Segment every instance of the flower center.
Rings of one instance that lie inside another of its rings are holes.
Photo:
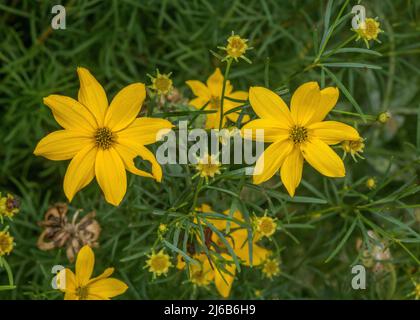
[[[218,97],[212,96],[210,99],[210,103],[209,101],[210,107],[212,109],[220,109],[221,101],[222,100]]]
[[[155,257],[151,262],[151,266],[154,270],[158,271],[162,271],[166,269],[168,264],[167,265],[167,261],[166,257]]]
[[[78,287],[76,290],[76,294],[79,298],[81,300],[87,300],[88,296],[88,287],[86,286],[82,286],[84,287]]]
[[[111,130],[105,127],[101,128],[99,128],[96,132],[94,137],[97,146],[105,150],[110,148],[115,141],[114,140],[114,135]]]
[[[271,219],[262,219],[259,226],[261,233],[263,233],[265,235],[270,235],[275,232],[274,231],[275,225],[274,227],[273,223]]]
[[[304,142],[308,139],[308,132],[306,128],[305,127],[295,126],[294,126],[290,129],[289,134],[289,138],[296,144],[298,144]]]
[[[365,27],[366,26],[365,32],[367,36],[372,37],[376,37],[377,33],[378,33],[378,29],[375,23],[375,21],[368,20],[367,19]]]
[[[155,81],[155,83],[156,89],[162,92],[168,92],[172,84],[171,82],[172,82],[171,80],[164,77],[157,77]]]
[[[238,36],[232,36],[228,39],[228,43],[227,50],[228,54],[233,57],[239,57],[244,54],[248,47],[244,39],[243,39]]]

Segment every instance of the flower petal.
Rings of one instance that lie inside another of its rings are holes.
[[[206,115],[206,121],[205,128],[208,129],[217,129],[219,128],[220,116],[220,110],[219,110],[215,113],[210,113]],[[226,122],[226,117],[224,117],[223,119],[222,128]]]
[[[339,90],[335,87],[328,87],[320,91],[321,95],[321,97],[319,105],[317,109],[314,113],[310,122],[311,123],[319,122],[323,120],[332,109],[333,109],[337,102],[339,97]]]
[[[127,183],[126,173],[124,164],[118,152],[112,147],[106,150],[102,149],[98,149],[95,165],[95,172],[97,181],[105,196],[106,201],[115,206],[118,206],[126,193]]]
[[[294,93],[291,100],[291,112],[294,122],[299,125],[303,126],[307,124],[318,110],[320,104],[321,96],[319,86],[317,82],[307,82],[299,87]]]
[[[96,146],[93,144],[86,146],[74,156],[67,169],[64,180],[64,192],[70,203],[71,202],[75,194],[80,190],[90,183],[93,178],[95,174],[94,169],[97,150]]]
[[[361,139],[356,129],[346,124],[340,122],[334,121],[324,121],[320,122],[314,123],[308,126],[309,131],[311,136],[321,140],[328,144],[336,144],[342,141],[347,140],[353,141]]]
[[[77,256],[75,269],[76,275],[76,282],[78,287],[86,286],[88,283],[93,271],[95,261],[95,257],[92,249],[88,245],[84,245],[80,250]]]
[[[208,99],[204,99],[200,97],[198,97],[191,100],[190,100],[188,104],[196,108],[197,109],[202,109],[209,101]]]
[[[130,85],[129,85],[119,91],[112,101],[109,107],[105,117],[105,126],[109,128],[114,131],[118,131],[123,129],[130,125],[136,118],[140,111],[144,100],[145,100],[146,94],[145,85],[142,83],[135,83]]]
[[[224,99],[224,113],[225,113],[244,104],[245,103],[232,101],[228,99]],[[248,97],[248,92],[244,91],[237,91],[230,94],[229,93],[229,98],[230,98],[247,101]],[[241,110],[235,111],[237,112],[227,114],[226,117],[230,120],[237,123]],[[247,122],[251,118],[247,115],[242,116],[242,122]]]
[[[294,147],[293,151],[289,155],[285,160],[281,168],[281,179],[290,196],[293,197],[295,193],[295,190],[300,183],[302,175],[303,165],[303,157],[299,147]]]
[[[232,274],[230,274],[217,269],[215,269],[215,277],[214,279],[215,285],[219,293],[222,297],[226,298],[229,296],[232,286],[234,280],[234,276],[236,272],[236,268],[235,264],[231,263],[233,264],[226,264],[224,268]],[[230,256],[226,254],[221,254],[226,260],[230,261],[232,260]]]
[[[274,142],[280,140],[284,140],[288,138],[289,134],[289,129],[285,127],[283,123],[272,119],[258,119],[251,121],[242,127],[241,132],[242,136],[247,138],[252,137],[253,140],[257,140],[257,130],[262,128],[264,135],[264,142]],[[248,130],[252,130],[252,132],[247,132]]]
[[[88,284],[90,284],[99,280],[104,279],[109,277],[113,274],[114,270],[115,269],[111,267],[106,269],[105,270],[102,274],[94,278],[90,279]]]
[[[293,144],[288,140],[283,140],[272,143],[259,158],[256,163],[254,171],[253,180],[253,184],[259,184],[268,180],[278,171],[283,163],[284,159],[289,155],[293,148]]]
[[[249,100],[253,109],[257,115],[261,118],[270,119],[274,119],[284,124],[285,127],[293,126],[293,121],[289,110],[286,104],[280,96],[268,89],[261,87],[251,87],[249,91]]]
[[[117,279],[113,278],[108,278],[106,279],[101,279],[89,285],[89,295],[93,295],[98,297],[111,298],[123,294],[129,287],[123,282]]]
[[[108,106],[108,102],[106,94],[103,88],[90,72],[90,71],[82,67],[78,67],[77,71],[79,78],[80,84],[80,88],[78,94],[78,98],[79,102],[83,104],[94,116],[96,120],[99,127],[103,126],[105,116]]]
[[[44,137],[37,145],[34,151],[35,155],[44,157],[51,160],[65,160],[73,158],[82,148],[88,145],[92,145],[92,137],[85,132],[69,130],[60,130],[51,133]]]
[[[301,145],[301,150],[304,157],[307,162],[318,171],[322,174],[329,177],[345,177],[345,168],[342,159],[324,142],[318,139],[314,138],[309,141]]]
[[[61,290],[63,292],[69,293],[70,294],[75,292],[76,288],[76,278],[74,274],[70,269],[66,268],[64,269],[63,269],[57,274],[56,279],[57,288]]]
[[[216,68],[212,75],[207,79],[207,87],[208,87],[210,91],[212,96],[217,97],[221,97],[222,93],[224,77],[221,72],[219,68]],[[227,95],[232,91],[232,87],[229,80],[226,81],[225,95]]]
[[[253,240],[252,247],[252,265],[249,254],[249,250],[248,231],[245,229],[240,229],[235,231],[231,235],[234,240],[234,251],[237,256],[242,260],[243,260],[245,265],[249,266],[253,265],[254,266],[260,265],[267,257],[270,252],[266,249],[261,247],[255,244],[255,240]]]
[[[131,139],[137,142],[142,145],[146,145],[154,143],[160,140],[162,136],[169,132],[172,127],[175,127],[168,120],[156,118],[141,117],[134,120],[130,126],[123,130],[117,133],[118,139]]]
[[[48,106],[51,110],[55,119],[63,128],[71,130],[79,131],[94,132],[97,127],[97,123],[95,118],[91,112],[83,105],[79,102],[72,98],[66,96],[56,95],[50,95],[43,99],[44,104]]]
[[[135,165],[134,160],[137,156],[136,151],[127,146],[123,144],[118,144],[114,146],[114,147],[120,156],[125,166],[126,170],[127,170],[132,173],[143,177],[154,178],[153,175],[145,171],[138,169]]]
[[[200,81],[196,80],[189,80],[185,82],[191,89],[194,95],[201,98],[206,101],[209,101],[211,97],[211,93],[209,89],[207,88],[205,84]]]

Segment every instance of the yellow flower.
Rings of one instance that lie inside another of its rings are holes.
[[[232,34],[227,40],[227,44],[226,47],[218,47],[221,49],[225,50],[227,54],[225,58],[222,60],[233,59],[237,62],[239,57],[243,59],[249,63],[251,63],[251,62],[245,55],[246,51],[251,49],[253,48],[249,48],[248,43],[247,45],[248,39],[244,39],[239,36],[240,35],[235,35],[233,31]]]
[[[366,187],[371,190],[372,190],[376,188],[376,179],[373,177],[371,177],[366,180]]]
[[[269,179],[280,170],[281,179],[289,194],[294,197],[295,191],[301,180],[304,159],[313,167],[322,174],[329,177],[345,177],[345,170],[343,162],[330,146],[345,140],[356,140],[360,139],[358,132],[350,126],[336,121],[323,121],[325,117],[335,105],[338,99],[339,93],[337,88],[329,87],[321,90],[316,82],[308,82],[299,87],[292,96],[290,111],[285,102],[276,94],[264,87],[251,87],[249,93],[250,103],[255,112],[261,119],[251,121],[242,128],[242,134],[247,138],[251,138],[244,130],[249,129],[264,129],[264,141],[271,144],[257,160],[253,177],[253,183],[259,184]],[[259,139],[253,130],[251,139]]]
[[[264,275],[268,278],[272,279],[275,275],[276,277],[280,272],[280,270],[279,261],[275,259],[268,259],[264,262],[263,266],[262,271]]]
[[[190,80],[185,83],[190,87],[196,98],[189,101],[190,105],[198,109],[201,109],[206,106],[205,110],[213,110],[217,112],[207,114],[206,127],[208,129],[218,128],[220,119],[220,107],[223,83],[224,78],[219,68],[216,68],[215,72],[208,78],[206,84],[203,83],[197,80]],[[232,109],[241,105],[241,102],[235,102],[227,98],[230,98],[240,100],[247,100],[248,96],[248,93],[244,91],[238,91],[232,92],[233,88],[229,81],[226,82],[225,97],[223,104],[224,112],[225,113]],[[226,121],[227,118],[235,123],[238,119],[240,112],[233,112],[226,115],[223,120],[223,125]],[[245,115],[242,120],[245,122],[249,120],[249,116]]]
[[[358,140],[355,140],[351,141],[347,140],[342,142],[341,145],[344,151],[344,155],[343,159],[349,153],[352,157],[355,162],[357,162],[356,156],[362,159],[365,159],[359,154],[364,152],[363,151],[365,146],[363,137]]]
[[[273,218],[266,216],[262,216],[264,217],[259,217],[255,219],[256,231],[261,235],[266,237],[270,237],[275,233],[277,226],[277,224]]]
[[[95,257],[91,248],[87,244],[78,252],[75,269],[75,274],[69,269],[63,269],[57,276],[58,288],[65,293],[64,300],[108,300],[113,297],[123,294],[127,290],[128,286],[123,282],[114,278],[109,278],[114,271],[114,268],[108,268],[99,276],[91,279],[95,261]]]
[[[363,39],[367,47],[369,48],[369,42],[367,41],[374,40],[378,42],[379,42],[378,37],[379,33],[383,32],[384,31],[380,29],[380,24],[376,19],[370,18],[366,18],[365,21],[361,21],[359,24],[359,28],[354,30],[357,34],[358,36],[356,40]]]
[[[10,253],[13,249],[13,244],[14,238],[10,236],[9,232],[5,231],[0,231],[0,257]]]
[[[172,91],[173,87],[173,83],[170,77],[172,73],[166,74],[161,74],[158,69],[156,72],[156,77],[154,77],[150,75],[148,75],[152,82],[152,85],[149,87],[154,90],[160,95],[164,95],[168,94]]]
[[[198,286],[206,286],[210,284],[214,279],[215,273],[206,255],[204,254],[199,254],[194,256],[194,259],[200,263],[198,264],[189,264],[190,281]]]
[[[180,254],[178,254],[177,258],[177,262],[176,267],[177,269],[182,270],[185,268],[186,264],[186,263],[182,255]]]
[[[146,262],[146,267],[150,267],[148,271],[153,273],[153,277],[154,276],[166,275],[172,265],[171,261],[170,260],[170,256],[165,253],[163,249],[158,252],[159,253],[152,252],[152,254],[148,256],[149,258]]]
[[[1,192],[0,194],[0,216],[5,216],[11,218],[16,214],[19,212],[19,206],[20,208],[19,200],[14,196],[8,193],[5,197],[1,197]]]
[[[221,165],[219,161],[216,158],[216,156],[206,154],[202,159],[198,159],[198,163],[195,166],[196,170],[199,172],[201,177],[207,178],[211,177],[212,179],[216,174],[220,174],[220,169]]]
[[[80,88],[77,101],[69,97],[57,95],[51,95],[43,99],[44,103],[51,109],[56,120],[64,129],[49,134],[39,142],[33,154],[45,157],[51,160],[63,160],[72,159],[68,167],[64,180],[64,191],[70,202],[76,193],[90,183],[95,176],[98,183],[105,195],[107,201],[116,206],[121,202],[126,192],[127,183],[126,170],[134,174],[145,177],[153,178],[160,182],[162,177],[162,171],[152,152],[144,146],[153,143],[157,140],[156,134],[162,129],[169,130],[172,126],[170,122],[163,119],[142,117],[136,119],[146,95],[145,86],[141,83],[134,83],[122,89],[114,98],[109,106],[107,97],[103,88],[87,69],[77,68],[80,82]],[[152,174],[138,169],[133,161],[138,155],[152,164]]]
[[[207,221],[214,225],[222,234],[226,234],[228,223],[230,226],[230,231],[225,238],[226,240],[232,248],[236,256],[247,266],[251,266],[249,251],[248,231],[235,222],[220,218],[214,219],[207,219]],[[215,269],[214,282],[219,294],[226,298],[229,296],[236,273],[236,266],[233,262],[233,258],[229,254],[225,244],[219,236],[213,232],[211,236],[212,243],[216,246],[215,251],[219,252],[223,259],[227,262],[224,266],[226,270]],[[252,265],[256,266],[262,264],[269,254],[268,250],[257,245],[258,237],[254,237],[252,241]],[[206,204],[204,204],[197,210],[203,212],[213,212],[212,208]],[[242,214],[238,210],[233,213],[233,218],[239,221],[243,221]],[[229,210],[225,210],[224,214],[229,217]]]

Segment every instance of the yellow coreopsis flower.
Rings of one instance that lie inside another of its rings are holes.
[[[162,129],[170,129],[173,125],[168,121],[163,119],[142,117],[137,118],[146,95],[145,85],[141,83],[134,83],[123,88],[114,98],[109,106],[107,97],[103,88],[86,68],[77,68],[80,82],[80,89],[78,95],[78,101],[69,97],[58,95],[51,95],[45,98],[44,102],[52,111],[55,119],[64,129],[49,134],[39,142],[33,154],[45,157],[51,160],[65,160],[72,159],[68,167],[64,180],[64,191],[70,202],[76,193],[90,183],[95,176],[98,183],[104,193],[106,200],[113,205],[119,205],[125,195],[127,185],[126,170],[134,174],[145,177],[153,178],[160,182],[162,177],[162,170],[155,157],[156,156],[144,146],[156,142],[158,133],[163,133]],[[136,168],[134,160],[138,155],[152,164],[152,174]]]
[[[294,197],[295,191],[301,180],[304,160],[323,175],[330,177],[345,177],[345,169],[342,159],[334,152],[330,146],[346,140],[359,140],[360,136],[353,127],[337,121],[323,121],[326,116],[335,105],[339,96],[339,92],[337,88],[330,87],[320,90],[318,83],[314,82],[309,82],[300,86],[292,95],[290,111],[283,99],[273,92],[263,87],[251,87],[249,93],[249,98],[251,105],[255,112],[261,119],[251,121],[242,128],[242,133],[246,138],[259,139],[254,130],[251,137],[245,133],[244,129],[264,129],[264,142],[272,143],[257,160],[253,177],[253,183],[259,184],[271,178],[276,172],[280,171],[281,179],[289,194]]]
[[[75,274],[68,268],[61,270],[57,277],[58,288],[65,293],[64,300],[108,300],[113,297],[123,294],[129,287],[123,282],[114,278],[109,278],[114,271],[114,268],[107,268],[99,277],[91,278],[94,266],[95,258],[93,251],[87,244],[78,252],[75,269]]]
[[[356,41],[360,39],[363,39],[367,47],[368,49],[369,47],[369,42],[370,40],[374,40],[380,43],[378,36],[383,30],[380,29],[380,23],[376,20],[378,19],[370,18],[366,18],[365,21],[361,21],[359,24],[359,28],[354,30],[357,34],[357,38]]]
[[[149,272],[152,272],[154,277],[162,275],[166,275],[168,272],[170,267],[172,267],[172,264],[170,260],[170,256],[165,253],[163,249],[156,253],[154,251],[148,256],[149,258],[146,262],[146,267],[148,267]]]
[[[206,219],[211,223],[222,233],[226,233],[228,223],[230,231],[229,234],[225,237],[237,257],[247,266],[256,266],[262,264],[269,254],[268,250],[256,244],[260,237],[254,237],[252,241],[252,265],[249,252],[248,230],[243,228],[235,222],[224,219]],[[216,233],[212,233],[211,238],[212,241],[217,247],[218,252],[220,252],[225,261],[230,262],[225,264],[226,272],[215,268],[214,281],[215,285],[219,293],[224,297],[228,297],[230,293],[236,272],[236,266],[233,262],[233,260],[228,251],[225,244],[222,240]],[[204,212],[213,212],[212,208],[208,204],[204,204],[197,210]],[[242,214],[238,210],[233,213],[233,218],[239,221],[243,221]],[[229,210],[225,210],[224,214],[229,217]]]
[[[268,278],[271,279],[275,276],[279,275],[280,271],[280,264],[278,260],[276,259],[267,259],[264,263],[262,269],[263,274]]]
[[[4,197],[3,198],[0,192],[0,217],[3,216],[10,218],[11,218],[16,214],[19,212],[20,204],[18,198],[17,198],[11,194],[8,194]]]
[[[189,273],[191,282],[198,286],[206,286],[210,284],[214,279],[215,274],[213,269],[206,255],[204,254],[198,254],[194,256],[194,260],[198,261],[198,264],[189,264]]]
[[[5,231],[0,231],[0,257],[10,253],[13,249],[13,244],[14,238],[10,236],[9,232]]]
[[[199,159],[198,158],[198,162],[195,166],[195,169],[199,172],[200,176],[205,178],[208,179],[209,177],[213,179],[216,174],[220,174],[221,163],[218,161],[217,156],[213,155],[206,154],[203,158]]]
[[[203,83],[197,80],[190,80],[185,83],[190,87],[196,98],[189,101],[190,105],[198,109],[200,109],[206,106],[205,110],[214,110],[218,112],[207,114],[206,127],[208,129],[218,128],[220,119],[220,108],[223,84],[224,78],[219,68],[216,68],[215,72],[208,78],[206,84]],[[234,101],[227,99],[230,98],[240,100],[247,100],[248,96],[248,93],[244,91],[238,91],[232,92],[233,88],[229,81],[226,81],[225,98],[223,104],[224,113],[225,113],[232,109],[241,105],[243,103]],[[240,112],[233,112],[226,115],[223,119],[223,126],[227,118],[235,123],[238,119]],[[245,115],[242,120],[245,122],[249,120],[249,116]]]

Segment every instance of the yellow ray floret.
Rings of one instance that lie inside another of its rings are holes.
[[[289,194],[294,197],[295,191],[301,180],[304,159],[321,174],[330,177],[345,177],[345,170],[343,162],[330,146],[346,140],[354,141],[360,139],[358,132],[351,126],[335,121],[323,121],[326,116],[336,104],[340,93],[337,88],[330,87],[320,90],[318,83],[314,82],[308,82],[299,87],[292,96],[290,109],[278,95],[268,89],[261,87],[251,87],[249,93],[249,99],[252,107],[256,114],[261,118],[250,122],[242,128],[242,133],[245,137],[256,139],[255,129],[264,129],[264,141],[271,144],[258,159],[254,170],[253,183],[259,184],[271,178],[276,172],[280,171],[281,179]],[[252,129],[252,137],[246,133],[246,129]]]
[[[127,86],[118,93],[109,105],[104,89],[88,70],[84,68],[77,68],[80,84],[80,89],[78,95],[78,101],[69,97],[57,95],[51,95],[43,99],[44,103],[51,109],[55,119],[64,128],[48,135],[41,140],[36,147],[34,154],[56,161],[72,159],[68,167],[64,180],[64,191],[70,202],[76,193],[90,183],[95,176],[104,194],[107,201],[114,205],[119,205],[125,195],[127,183],[126,170],[140,176],[152,178],[160,182],[162,178],[162,171],[154,155],[144,146],[156,142],[158,133],[163,135],[163,130],[168,130],[173,126],[170,122],[163,119],[142,117],[137,118],[146,95],[145,85],[141,83],[135,83]],[[138,156],[151,163],[152,173],[140,170],[134,165],[134,159]]]

